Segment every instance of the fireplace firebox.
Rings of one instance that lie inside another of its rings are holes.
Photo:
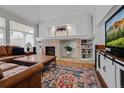
[[[53,46],[46,46],[45,49],[45,53],[46,55],[50,55],[55,56],[55,47]]]

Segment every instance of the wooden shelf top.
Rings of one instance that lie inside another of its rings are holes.
[[[110,53],[105,50],[98,49],[97,52],[98,52],[108,58],[118,63],[122,63],[124,66],[124,57],[120,57],[116,56],[115,55]]]

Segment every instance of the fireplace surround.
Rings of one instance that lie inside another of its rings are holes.
[[[55,47],[53,46],[45,46],[45,53],[46,55],[50,55],[55,56]]]

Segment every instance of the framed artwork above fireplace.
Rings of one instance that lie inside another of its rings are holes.
[[[68,27],[66,26],[58,26],[57,28],[56,26],[55,32],[55,36],[68,36]]]
[[[55,26],[48,27],[48,37],[58,37],[61,36],[59,37],[66,36],[75,36],[76,34],[76,24],[72,23],[74,24],[67,24],[63,25]]]

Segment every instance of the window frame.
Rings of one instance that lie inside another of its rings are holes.
[[[10,32],[9,33],[11,33],[12,30],[13,32],[20,32],[26,35],[26,34],[33,35],[33,45],[32,45],[34,47],[35,46],[35,30],[34,30],[34,27],[31,26],[29,26],[30,27],[33,29],[33,33],[27,32],[26,31],[18,30],[17,29],[13,29],[10,27]],[[11,35],[10,35],[10,45],[13,45],[11,44]],[[18,22],[17,23],[22,24],[22,25],[28,26],[28,25],[23,24]],[[10,20],[10,24],[11,24],[11,22],[16,22],[16,21],[12,21],[12,20]],[[24,43],[25,43],[25,40],[24,40]],[[25,46],[25,44],[24,45],[23,47]],[[11,26],[11,25],[10,25]],[[25,39],[25,38],[24,38]]]
[[[1,45],[0,43],[0,46],[6,45],[6,18],[0,16],[0,18],[4,19],[5,24],[4,27],[0,26],[0,29],[4,30],[3,31],[3,40]]]

